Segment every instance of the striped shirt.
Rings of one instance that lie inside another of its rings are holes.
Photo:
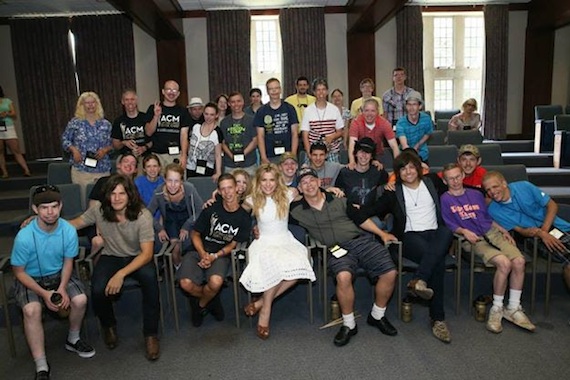
[[[344,128],[344,122],[340,113],[337,107],[331,103],[327,102],[325,109],[317,108],[316,103],[309,105],[305,110],[300,131],[305,131],[309,132],[309,140],[310,144],[315,142],[321,140],[322,136],[326,136],[334,133],[338,130]],[[329,152],[338,152],[340,149],[340,144],[343,138],[337,138],[329,147]]]

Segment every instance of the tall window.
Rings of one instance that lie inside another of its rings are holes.
[[[424,61],[425,95],[426,109],[431,111],[456,108],[461,108],[462,103],[468,98],[475,98],[481,105],[482,93],[483,57],[484,51],[484,21],[482,12],[444,13],[428,12],[423,14],[424,28]]]
[[[266,92],[265,83],[270,77],[275,77],[281,81],[282,77],[282,53],[281,40],[278,15],[273,16],[252,16],[251,21],[251,67],[252,87],[257,87],[261,89],[263,103],[267,102],[269,98]]]
[[[75,36],[71,30],[71,28],[68,32],[68,40],[73,62],[75,81],[77,96],[81,95],[80,94],[80,90],[79,81],[77,70],[76,56],[75,41]]]

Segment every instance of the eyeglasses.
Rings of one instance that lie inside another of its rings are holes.
[[[164,92],[176,93],[180,91],[178,89],[168,88],[163,89],[166,91]]]
[[[308,104],[299,104],[296,106],[301,107],[305,108],[308,107]]]
[[[45,184],[47,185],[42,185],[37,187],[34,191],[33,195],[35,196],[35,195],[43,193],[49,191],[60,193],[60,191],[56,186]]]
[[[467,106],[471,106],[476,107],[476,105],[472,103],[466,103]]]

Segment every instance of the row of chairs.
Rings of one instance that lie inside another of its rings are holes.
[[[535,139],[534,152],[539,153],[552,152],[554,149],[554,133],[557,131],[570,131],[570,105],[567,105],[564,112],[562,105],[538,105],[534,107],[535,123]]]
[[[428,146],[437,145],[453,145],[459,147],[466,144],[471,144],[475,145],[483,143],[483,137],[478,130],[458,131],[446,131],[439,129],[434,129],[428,141]]]
[[[429,164],[431,169],[438,172],[442,167],[448,163],[456,162],[458,154],[458,147],[454,145],[433,145],[429,147]],[[499,144],[477,144],[476,146],[479,150],[482,160],[482,165],[485,167],[490,166],[503,165],[504,163],[501,148]]]

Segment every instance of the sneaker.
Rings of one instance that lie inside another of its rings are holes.
[[[450,343],[451,341],[451,335],[449,330],[445,321],[433,321],[432,324],[432,332],[435,337],[441,341],[445,343]]]
[[[47,371],[44,370],[37,372],[36,371],[35,380],[49,380],[50,378],[50,370],[48,369]]]
[[[65,348],[69,351],[77,353],[81,358],[90,358],[94,356],[96,352],[95,349],[86,342],[80,339],[74,344],[73,344],[68,341],[66,341]]]
[[[503,308],[498,306],[492,306],[490,310],[486,326],[487,330],[497,334],[503,331],[501,321],[503,317]]]
[[[207,311],[203,308],[199,306],[199,299],[193,296],[190,296],[189,298],[191,310],[191,317],[192,323],[194,327],[199,327],[202,325],[204,316],[205,315]]]
[[[532,332],[536,329],[535,325],[530,321],[524,312],[520,304],[517,308],[513,309],[506,308],[504,311],[504,318],[508,321],[522,328]]]
[[[225,317],[225,313],[221,302],[219,292],[209,303],[206,307],[207,309],[214,318],[218,321],[223,321]]]

